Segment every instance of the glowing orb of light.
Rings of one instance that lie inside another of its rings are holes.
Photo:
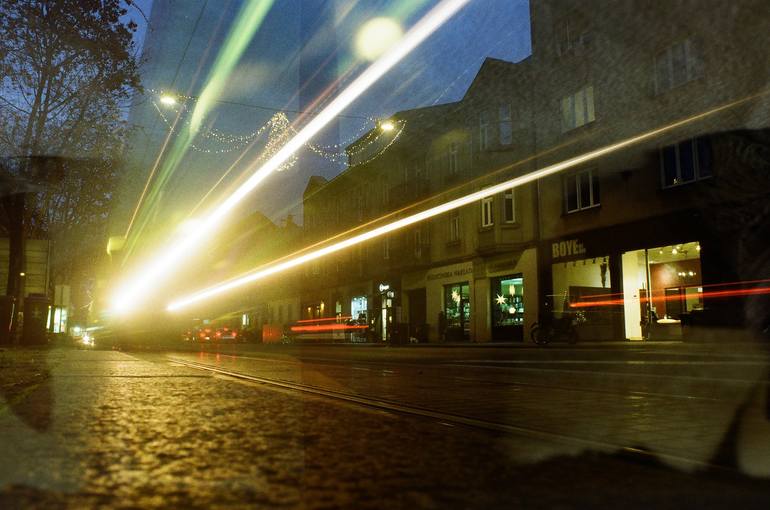
[[[164,105],[168,106],[172,106],[176,104],[177,102],[176,98],[174,96],[167,94],[163,94],[160,98],[160,102]]]
[[[390,18],[378,17],[370,20],[362,25],[357,34],[355,40],[355,50],[357,55],[362,58],[371,61],[375,60],[383,54],[400,40],[403,34],[401,26]]]

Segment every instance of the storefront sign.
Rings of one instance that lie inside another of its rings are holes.
[[[429,274],[426,279],[429,281],[434,280],[453,277],[466,275],[471,274],[473,271],[472,265],[471,267],[467,267],[453,270],[454,271],[446,271],[435,273]]]
[[[576,239],[561,241],[552,243],[552,257],[554,260],[573,256],[585,254],[586,250],[582,242]]]

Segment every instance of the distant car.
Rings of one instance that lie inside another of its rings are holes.
[[[227,327],[223,327],[219,328],[215,331],[213,340],[217,341],[234,343],[242,340],[237,330]]]
[[[192,337],[193,341],[205,342],[213,341],[215,336],[215,332],[211,328],[205,327],[201,327],[199,328],[194,328]]]
[[[84,332],[77,340],[78,344],[78,348],[83,349],[93,349],[95,346],[95,339],[93,335],[88,332]]]

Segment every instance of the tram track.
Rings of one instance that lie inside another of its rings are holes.
[[[208,364],[172,357],[167,357],[168,362],[196,370],[206,371],[216,376],[254,383],[270,388],[311,395],[361,407],[403,415],[418,417],[431,420],[443,425],[460,426],[557,443],[585,448],[612,454],[618,454],[630,459],[645,462],[666,462],[671,464],[709,472],[718,471],[735,472],[734,468],[727,466],[658,451],[652,452],[642,448],[560,433],[547,431],[519,425],[494,421],[436,410],[421,406],[388,399],[338,391],[311,385],[249,374]]]
[[[355,365],[348,365],[337,359],[312,357],[297,359],[284,359],[243,355],[219,354],[233,360],[247,360],[299,366],[310,365],[335,369],[346,369],[358,371],[380,371],[391,375],[396,370],[419,370],[423,378],[429,370],[431,378],[480,384],[485,385],[503,385],[511,387],[521,387],[582,393],[592,393],[602,395],[628,396],[670,399],[686,401],[698,401],[719,402],[730,401],[734,399],[714,396],[693,395],[664,392],[627,389],[623,391],[605,388],[568,386],[510,379],[435,373],[440,368],[450,368],[475,372],[492,369],[499,373],[503,371],[511,372],[562,374],[573,376],[585,376],[589,371],[558,368],[527,367],[520,365],[497,366],[454,362],[444,362],[429,366],[405,362],[392,363],[368,360],[355,360]],[[748,386],[755,385],[756,381],[746,379],[714,378],[681,375],[604,371],[591,370],[590,375],[597,377],[614,377],[624,379],[636,379],[684,381],[692,383],[715,383]],[[769,381],[759,383],[769,385]],[[542,362],[532,362],[537,365]]]

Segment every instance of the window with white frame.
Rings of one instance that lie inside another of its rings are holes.
[[[422,231],[419,227],[414,230],[413,235],[414,256],[419,259],[422,255],[423,240],[422,239]]]
[[[456,142],[450,142],[448,150],[448,171],[450,175],[456,175],[459,170],[459,144]]]
[[[386,177],[382,177],[380,180],[380,183],[382,191],[382,203],[385,208],[389,205],[389,194],[388,181]]]
[[[504,193],[503,207],[504,221],[506,223],[514,223],[516,218],[515,217],[515,212],[514,191],[512,188]]]
[[[697,47],[693,39],[686,39],[669,47],[655,57],[655,93],[660,94],[702,76],[702,63],[697,51]]]
[[[489,227],[494,224],[493,213],[493,197],[486,197],[481,200],[481,227]]]
[[[661,149],[660,153],[662,184],[664,188],[688,183],[707,178],[712,176],[712,158],[711,147],[708,137],[699,137],[694,139],[689,139]]]
[[[357,218],[358,221],[362,221],[365,215],[366,208],[365,191],[364,187],[359,187],[357,190],[356,204]]]
[[[499,141],[500,145],[510,145],[512,142],[512,113],[511,106],[508,102],[500,105],[499,110],[499,127],[498,131],[499,135]]]
[[[489,116],[488,111],[484,110],[480,112],[479,121],[479,150],[486,150],[489,148],[490,138],[490,129]]]
[[[592,122],[595,120],[594,98],[594,91],[593,86],[586,86],[575,93],[565,97],[561,100],[562,128],[564,132],[574,129]]]
[[[451,242],[460,241],[460,218],[458,210],[454,210],[449,212],[449,241]]]
[[[574,173],[565,177],[564,182],[564,187],[565,209],[568,214],[600,205],[600,192],[598,179],[595,174],[594,170],[589,169]]]

